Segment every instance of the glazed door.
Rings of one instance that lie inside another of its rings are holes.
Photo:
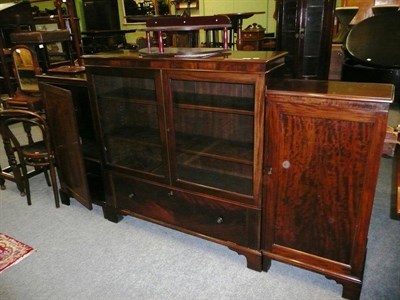
[[[71,92],[72,91],[44,83],[40,83],[40,88],[44,101],[46,112],[46,117],[51,135],[56,158],[57,169],[61,186],[60,194],[63,203],[69,204],[68,196],[71,196],[79,201],[87,208],[92,209],[92,203],[82,153],[81,140],[79,134]]]
[[[111,169],[145,178],[162,182],[168,182],[168,164],[166,156],[164,118],[160,72],[156,70],[114,68],[110,70],[106,68],[96,68],[90,70],[90,77],[93,83],[94,90],[99,119],[101,135],[103,139],[105,164]]]
[[[301,24],[299,37],[302,41],[301,46],[299,71],[296,77],[307,79],[327,79],[329,70],[329,64],[331,51],[333,24],[333,16],[335,5],[335,0],[328,0],[324,1],[320,0],[308,0],[303,3],[302,15],[303,17]]]
[[[332,40],[335,0],[281,0],[277,3],[279,12],[277,33],[278,45],[278,50],[284,50],[289,52],[286,62],[288,72],[293,78],[308,79],[327,79],[329,70],[329,64]]]
[[[298,64],[299,66],[299,51],[301,50],[301,46],[299,36],[301,20],[301,2],[298,0],[281,0],[277,2],[278,10],[277,37],[277,46],[278,50],[283,50],[289,52],[285,58],[285,66],[288,70],[285,72],[292,74],[294,77],[295,71],[299,69]]]
[[[167,71],[165,79],[168,122],[169,151],[171,164],[171,174],[172,184],[250,204],[260,204],[261,155],[258,141],[262,138],[263,123],[262,118],[264,101],[260,101],[263,95],[263,75],[235,74],[226,74],[206,72]]]

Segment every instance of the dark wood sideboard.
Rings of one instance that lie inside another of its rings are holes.
[[[100,54],[84,56],[92,117],[93,130],[100,154],[99,163],[104,191],[103,211],[106,218],[117,223],[125,215],[137,217],[182,231],[224,245],[246,257],[248,268],[260,271],[269,269],[271,260],[277,260],[320,273],[344,286],[343,298],[358,299],[361,291],[367,236],[389,106],[393,98],[393,86],[384,84],[349,83],[326,81],[278,80],[285,52],[267,52],[233,51],[230,56],[204,58],[142,57],[128,49]],[[42,84],[43,89],[56,94],[56,85]],[[46,100],[48,110],[58,102]],[[73,101],[65,90],[66,101]],[[60,131],[66,140],[67,132]]]

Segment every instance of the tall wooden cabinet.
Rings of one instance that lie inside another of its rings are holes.
[[[388,106],[393,96],[393,86],[329,81],[307,81],[293,80],[271,83],[267,92],[267,120],[265,162],[268,172],[265,176],[264,185],[264,214],[262,234],[262,249],[264,260],[264,269],[268,270],[271,258],[323,274],[343,285],[343,298],[358,299],[361,290],[369,225],[384,136],[386,131]]]
[[[288,51],[289,53],[286,59],[287,73],[289,77],[304,79],[327,79],[328,77],[332,38],[335,4],[336,0],[277,0],[277,9],[278,13],[277,28],[277,49],[280,50]]]

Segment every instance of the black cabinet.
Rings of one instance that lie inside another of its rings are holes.
[[[286,59],[287,73],[290,77],[306,79],[327,79],[329,70],[329,66],[334,15],[335,0],[277,0],[278,12],[277,39],[278,50],[284,50],[290,52]]]
[[[120,25],[118,7],[118,0],[83,0],[83,5],[84,15],[86,27],[86,31],[99,30],[116,30],[120,29]]]

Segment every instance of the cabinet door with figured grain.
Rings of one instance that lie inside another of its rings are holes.
[[[336,94],[344,90],[351,91],[345,83],[320,83],[316,81],[307,83],[312,86],[311,92],[267,91],[267,123],[264,186],[264,213],[262,243],[265,271],[269,268],[270,259],[275,259],[323,274],[345,285],[344,294],[360,291],[366,251],[367,237],[387,120],[388,103],[369,101],[341,99]],[[361,94],[368,86],[360,87],[353,85],[353,90],[358,89]],[[389,101],[392,89],[387,86],[380,87],[382,91],[386,87]],[[303,82],[301,88],[306,89]]]

